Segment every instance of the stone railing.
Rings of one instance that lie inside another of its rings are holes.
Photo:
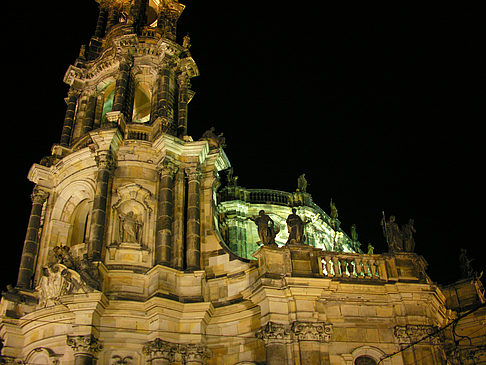
[[[388,253],[371,255],[365,254],[324,251],[316,248],[304,245],[287,245],[280,248],[265,246],[260,247],[253,255],[258,261],[260,275],[274,277],[303,277],[324,278],[341,281],[348,280],[366,282],[393,282],[397,281],[416,282],[430,282],[425,270],[428,263],[422,257],[413,253]]]
[[[382,255],[374,255],[347,253],[325,252],[319,254],[322,267],[323,276],[331,278],[349,278],[364,279],[387,280],[387,275],[385,261]]]

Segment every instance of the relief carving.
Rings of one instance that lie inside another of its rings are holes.
[[[310,341],[329,342],[331,338],[332,330],[332,326],[328,324],[323,323],[305,322],[301,322],[297,321],[292,324],[292,331],[296,338],[300,341]]]

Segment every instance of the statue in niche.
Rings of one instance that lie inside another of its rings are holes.
[[[274,221],[266,214],[264,210],[260,210],[259,215],[255,217],[251,217],[247,218],[253,221],[257,225],[258,233],[260,241],[263,245],[276,245],[275,238],[278,232],[275,228]]]
[[[142,223],[138,221],[137,217],[136,217],[132,211],[131,211],[126,214],[119,214],[120,222],[120,233],[119,231],[121,241],[125,243],[140,243]]]
[[[415,242],[413,236],[413,234],[417,232],[416,231],[414,227],[414,221],[413,219],[409,219],[408,223],[403,225],[401,230],[402,234],[403,244],[403,248],[405,252],[413,252],[415,248]]]
[[[303,221],[296,213],[296,209],[292,207],[292,213],[288,217],[286,221],[288,229],[289,235],[287,242],[287,244],[304,244],[305,240],[304,230],[306,225],[310,221]]]
[[[395,221],[396,219],[394,215],[390,216],[388,223],[383,212],[383,217],[381,223],[386,241],[389,247],[389,252],[393,253],[394,252],[399,252],[403,251],[403,240],[402,235],[400,229],[398,225]]]
[[[298,182],[297,180],[298,186],[297,191],[299,191],[305,193],[306,193],[308,183],[307,182],[306,177],[305,179],[305,174],[301,174],[298,178]]]

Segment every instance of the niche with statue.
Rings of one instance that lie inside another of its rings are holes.
[[[151,192],[137,184],[128,184],[117,189],[117,200],[112,206],[111,242],[108,246],[107,264],[142,265],[150,266],[150,247],[153,246],[153,237],[149,234],[155,230],[152,217],[153,211],[153,196]]]

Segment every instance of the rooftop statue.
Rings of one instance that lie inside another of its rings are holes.
[[[416,231],[414,227],[414,221],[413,219],[409,219],[408,223],[403,225],[402,226],[402,230],[403,245],[404,251],[409,252],[413,252],[415,247],[415,242],[413,236],[413,235]]]
[[[383,217],[381,223],[386,241],[389,247],[389,252],[393,253],[394,252],[399,252],[403,251],[403,239],[398,225],[395,221],[396,219],[394,215],[390,216],[388,223],[383,212]]]
[[[396,216],[391,215],[388,222],[386,220],[384,213],[381,223],[386,241],[389,247],[389,252],[413,252],[415,248],[415,243],[413,235],[416,231],[414,227],[414,220],[410,218],[407,224],[402,225],[401,230],[396,220]]]
[[[263,245],[276,245],[275,238],[278,232],[275,228],[274,221],[266,214],[264,210],[260,210],[258,216],[246,218],[253,221],[257,225],[258,233],[260,241]]]
[[[225,138],[221,132],[219,135],[216,135],[214,126],[210,128],[210,129],[204,132],[200,140],[207,140],[209,144],[210,149],[222,147],[223,149],[226,145],[225,140]]]
[[[473,259],[469,259],[467,256],[467,250],[462,248],[460,249],[459,262],[462,278],[470,278],[474,276],[474,270],[472,267],[471,262],[475,260]]]
[[[296,213],[296,209],[292,207],[292,213],[288,217],[286,221],[289,235],[288,239],[287,244],[304,244],[305,240],[304,230],[306,225],[310,221],[303,221]]]
[[[226,178],[227,180],[227,185],[230,186],[237,186],[237,184],[238,176],[234,176],[234,169],[231,167],[228,171]]]
[[[307,182],[306,177],[305,179],[305,174],[303,174],[298,177],[298,186],[297,191],[299,191],[305,193],[307,188],[308,183]]]

